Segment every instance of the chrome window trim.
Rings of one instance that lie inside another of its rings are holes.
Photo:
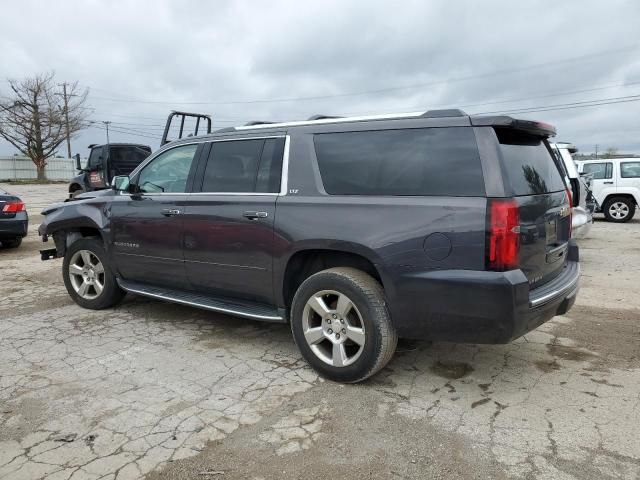
[[[207,139],[206,142],[209,143],[209,142],[214,143],[230,141],[236,141],[255,140],[264,139],[279,138],[283,138],[287,136],[283,134],[277,135],[256,136],[246,137],[237,137],[233,138],[215,139]]]
[[[184,195],[193,196],[197,195],[210,196],[278,196],[278,193],[268,192],[189,192]]]
[[[285,143],[282,161],[282,169],[281,173],[280,192],[171,192],[141,193],[137,195],[147,197],[169,195],[184,195],[188,196],[195,195],[220,196],[283,196],[287,194],[289,158],[290,135],[268,135],[266,136],[256,136],[237,138],[213,139],[201,139],[196,142],[182,143],[160,151],[134,169],[129,176],[130,178],[136,175],[151,162],[160,155],[172,149],[190,145],[198,145],[202,143],[213,143],[233,141],[258,140],[276,138],[285,138]],[[119,192],[120,195],[132,195],[129,193],[123,192]]]
[[[246,196],[280,196],[280,193],[268,192],[184,192],[180,193],[170,192],[158,192],[156,193],[144,193],[134,194],[143,197],[164,196],[191,196],[195,195],[216,196],[237,196],[241,195]],[[135,195],[133,194],[124,192],[118,192],[119,195]]]
[[[281,174],[281,188],[280,192],[278,196],[287,196],[288,181],[289,167],[290,143],[290,136],[286,135],[285,139],[285,143],[283,156],[283,160]]]

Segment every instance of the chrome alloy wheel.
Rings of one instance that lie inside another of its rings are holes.
[[[625,218],[629,215],[629,209],[628,205],[622,202],[615,202],[610,205],[609,209],[609,213],[611,217],[621,220]]]
[[[105,276],[104,267],[98,257],[92,252],[88,250],[78,250],[72,257],[69,264],[69,276],[71,284],[77,294],[84,299],[88,300],[92,300],[98,297],[104,289]]]
[[[344,294],[331,290],[323,290],[312,295],[304,306],[302,324],[304,337],[310,348],[317,357],[327,364],[336,367],[343,367],[354,363],[362,353],[365,343],[365,326],[361,315],[353,302]]]

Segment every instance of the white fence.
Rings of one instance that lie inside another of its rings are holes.
[[[0,181],[25,180],[37,179],[37,172],[35,164],[28,157],[10,156],[0,156]],[[50,158],[47,162],[45,170],[47,180],[56,180],[67,181],[77,174],[74,166],[75,160],[66,158]]]

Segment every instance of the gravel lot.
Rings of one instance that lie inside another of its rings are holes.
[[[510,345],[486,346],[402,342],[392,363],[372,380],[352,387],[321,381],[301,359],[286,326],[263,324],[128,295],[118,308],[100,312],[84,310],[70,302],[60,276],[61,260],[41,262],[37,251],[42,246],[36,233],[40,207],[65,197],[66,185],[1,185],[24,199],[32,216],[31,233],[18,250],[0,250],[0,479],[132,479],[197,479],[380,478],[504,478],[579,479],[640,478],[640,274],[640,218],[623,225],[596,222],[590,238],[580,242],[583,265],[582,289],[574,309]]]

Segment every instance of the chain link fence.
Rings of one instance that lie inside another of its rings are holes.
[[[37,179],[37,174],[36,167],[30,159],[26,157],[14,156],[0,156],[0,181],[33,180]],[[74,166],[75,160],[68,158],[52,158],[47,161],[45,171],[47,180],[60,181],[67,181],[77,174]]]

